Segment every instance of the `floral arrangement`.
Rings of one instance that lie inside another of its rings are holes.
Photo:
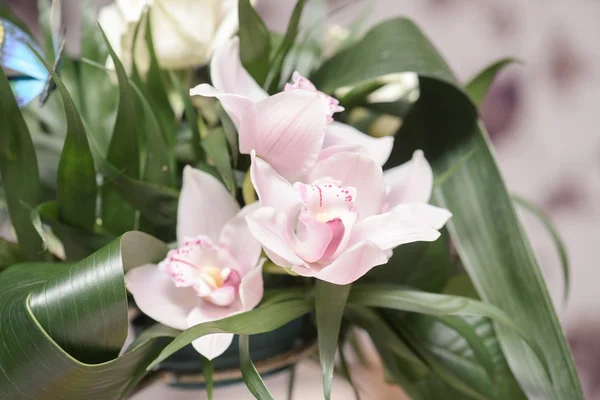
[[[231,358],[251,393],[260,400],[273,398],[253,363],[255,338],[264,337],[281,352],[316,343],[326,398],[330,398],[332,377],[337,370],[351,380],[345,361],[348,344],[356,343],[357,327],[367,332],[381,358],[388,381],[401,386],[412,399],[583,399],[573,363],[541,274],[495,162],[477,108],[497,72],[512,60],[500,60],[463,86],[420,30],[410,21],[401,17],[380,23],[363,36],[350,32],[326,52],[313,28],[299,25],[306,1],[298,0],[284,35],[270,33],[249,0],[180,2],[175,0],[119,1],[96,14],[89,1],[82,2],[81,56],[64,56],[59,1],[39,1],[42,48],[7,9],[1,9],[0,114],[4,122],[0,140],[0,170],[6,237],[0,241],[0,399],[125,399],[155,372],[176,368],[178,357],[188,351],[211,397],[222,359]],[[288,335],[293,324],[301,324],[297,334]],[[128,332],[136,337],[125,345]]]

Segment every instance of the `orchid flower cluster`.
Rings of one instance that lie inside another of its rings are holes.
[[[435,241],[440,235],[439,231],[452,215],[449,211],[429,204],[433,183],[433,173],[422,151],[416,151],[409,162],[384,172],[382,168],[391,153],[393,137],[372,138],[349,125],[334,121],[335,114],[344,110],[336,99],[320,91],[306,78],[296,72],[282,92],[269,96],[253,79],[239,61],[239,38],[235,37],[216,49],[210,65],[212,85],[202,84],[190,90],[190,95],[217,98],[237,128],[240,152],[251,156],[250,178],[259,200],[241,208],[222,183],[209,174],[189,166],[185,168],[177,218],[177,245],[159,265],[147,265],[131,270],[126,277],[126,284],[140,309],[150,317],[168,326],[182,330],[203,322],[217,320],[253,309],[263,298],[262,251],[274,263],[296,275],[315,278],[338,285],[347,285],[359,279],[375,266],[386,264],[396,246],[417,241]],[[209,360],[221,355],[232,343],[233,333],[205,335],[193,342],[194,348]]]

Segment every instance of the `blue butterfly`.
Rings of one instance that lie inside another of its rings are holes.
[[[44,104],[55,87],[48,71],[44,65],[30,48],[35,49],[40,55],[44,54],[31,37],[16,25],[0,17],[0,66],[15,71],[18,75],[9,77],[10,85],[19,107],[23,107],[39,96],[40,105]],[[64,37],[56,47],[58,35],[52,36],[57,56],[53,67],[56,72],[60,67],[64,50]]]

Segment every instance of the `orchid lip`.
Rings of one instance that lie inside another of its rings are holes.
[[[174,285],[178,287],[192,287],[200,299],[218,306],[227,306],[233,303],[237,297],[239,285],[241,280],[234,261],[228,250],[222,246],[215,246],[210,239],[204,236],[200,236],[190,240],[186,240],[182,246],[169,252],[166,259],[159,264],[159,268],[165,272],[171,279]]]

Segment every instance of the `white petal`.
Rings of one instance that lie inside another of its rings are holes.
[[[371,159],[365,157],[357,153],[343,152],[334,155],[324,160],[317,163],[311,173],[309,181],[313,182],[323,178],[330,178],[340,181],[343,186],[351,186],[357,189],[355,204],[358,210],[358,216],[359,220],[375,214],[379,214],[385,202],[386,188],[381,167]]]
[[[280,175],[289,180],[294,181],[303,176],[312,168],[322,147],[326,125],[326,117],[318,94],[302,90],[296,90],[280,93],[265,99],[251,106],[244,116],[238,131],[240,152],[248,154],[254,149],[257,155],[269,163]]]
[[[133,296],[136,303],[140,310],[153,319],[167,326],[177,329],[183,330],[188,327],[187,317],[200,300],[192,288],[179,288],[174,285],[170,277],[165,273],[159,270],[158,265],[145,265],[133,269],[128,272],[125,277],[126,286]]]
[[[236,260],[238,264],[242,269],[240,272],[242,275],[256,265],[259,259],[261,252],[261,244],[251,234],[245,218],[250,213],[259,207],[258,202],[245,207],[233,218],[226,223],[221,232],[220,239],[220,243],[226,247],[229,252]]]
[[[335,260],[330,264],[318,269],[312,268],[294,267],[293,271],[304,276],[312,276],[318,279],[339,285],[345,285],[354,282],[368,272],[369,270],[378,265],[385,264],[388,260],[384,252],[376,244],[369,242],[361,242],[346,250]]]
[[[180,196],[178,210],[177,233],[178,240],[180,247],[186,238],[194,237],[202,234],[217,242],[221,230],[227,221],[239,211],[239,207],[227,190],[224,185],[211,175],[186,165],[183,175],[183,185]]]
[[[305,265],[304,261],[294,252],[294,241],[292,237],[293,232],[289,231],[289,219],[286,214],[269,207],[261,207],[247,217],[248,226],[254,237],[260,241],[264,248],[269,250],[290,264],[280,266],[297,265]]]
[[[264,288],[262,270],[263,263],[267,260],[263,259],[246,274],[243,276],[239,288],[239,294],[242,305],[243,311],[248,311],[253,309],[261,302],[264,292]]]
[[[401,213],[412,218],[417,218],[433,228],[438,230],[441,229],[452,216],[452,213],[446,209],[422,203],[411,204],[400,204],[389,211],[396,213]]]
[[[205,97],[214,97],[219,100],[223,108],[227,113],[238,130],[242,120],[249,108],[254,103],[251,99],[241,95],[222,92],[207,84],[201,84],[193,88],[189,92],[191,96],[197,95]]]
[[[387,196],[388,206],[392,208],[399,204],[406,203],[428,203],[431,195],[433,184],[433,174],[430,166],[421,150],[415,151],[411,160],[397,167],[384,171],[384,177],[389,189]]]
[[[295,188],[285,179],[281,176],[264,160],[256,156],[254,150],[251,154],[252,163],[250,172],[253,185],[258,195],[262,207],[272,207],[289,215],[294,214],[302,204],[301,198]]]
[[[390,136],[378,138],[372,137],[348,125],[338,122],[332,122],[327,128],[323,145],[324,150],[333,146],[358,146],[359,152],[363,155],[372,159],[381,166],[385,164],[392,150],[394,138]]]
[[[350,245],[365,241],[369,241],[375,243],[383,250],[391,249],[402,244],[410,243],[418,241],[434,241],[441,235],[438,231],[418,218],[416,218],[409,213],[392,211],[384,214],[372,216],[361,221],[354,227],[350,241]]]
[[[213,84],[216,89],[224,93],[240,95],[250,99],[255,102],[265,99],[268,95],[254,80],[242,65],[239,53],[239,38],[236,36],[225,43],[216,49],[211,62],[211,79]]]

